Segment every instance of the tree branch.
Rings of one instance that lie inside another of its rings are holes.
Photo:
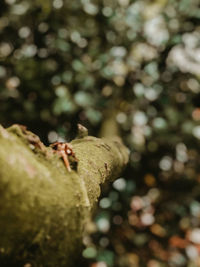
[[[44,146],[36,135],[17,125],[14,125],[6,130],[0,125],[0,237],[0,256],[1,266],[9,263],[13,266],[17,266],[17,262],[30,263],[36,264],[36,266],[74,266],[74,261],[77,257],[81,248],[81,243],[84,225],[100,194],[100,185],[112,180],[117,177],[128,162],[128,151],[118,139],[101,139],[89,136],[86,136],[80,139],[76,139],[71,142],[73,149],[78,160],[77,169],[75,166],[72,172],[68,172],[64,165],[62,160],[53,152],[52,148]]]

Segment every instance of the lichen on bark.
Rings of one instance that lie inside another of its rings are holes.
[[[0,237],[0,260],[2,264],[9,263],[17,265],[18,262],[23,263],[32,263],[38,266],[74,266],[74,262],[81,249],[81,242],[85,223],[89,216],[100,194],[100,186],[106,182],[110,181],[116,178],[125,166],[128,160],[128,152],[119,139],[101,139],[89,136],[73,140],[71,144],[78,160],[78,165],[72,172],[68,172],[64,165],[62,160],[55,154],[51,148],[43,145],[37,136],[21,127],[17,125],[14,125],[7,129],[0,127]]]

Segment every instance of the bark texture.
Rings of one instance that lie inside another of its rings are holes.
[[[89,136],[73,140],[71,144],[78,160],[77,166],[74,165],[72,172],[68,172],[61,159],[53,152],[52,148],[43,145],[37,136],[17,125],[14,125],[6,130],[0,125],[0,244],[0,266],[22,266],[29,263],[33,266],[75,266],[74,263],[81,248],[81,243],[84,226],[100,194],[100,186],[106,182],[113,180],[117,177],[128,162],[128,150],[124,146],[119,139],[101,139]]]

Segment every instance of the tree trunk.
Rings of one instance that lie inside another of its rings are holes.
[[[86,221],[91,214],[93,208],[100,194],[100,186],[105,183],[111,181],[117,177],[128,162],[128,151],[118,139],[101,139],[89,136],[73,140],[71,144],[78,160],[78,165],[71,163],[73,171],[69,172],[58,155],[53,152],[52,148],[44,146],[36,135],[17,125],[14,125],[6,130],[0,125],[0,266],[23,266],[29,263],[33,266],[75,266],[74,263],[81,249],[83,230]]]

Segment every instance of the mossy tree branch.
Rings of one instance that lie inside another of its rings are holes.
[[[9,262],[17,266],[17,262],[23,263],[34,262],[33,266],[74,266],[74,262],[80,250],[83,231],[85,223],[93,208],[100,194],[100,186],[106,182],[110,181],[116,178],[125,166],[128,160],[128,151],[118,139],[101,139],[89,136],[73,140],[71,144],[78,160],[78,165],[72,172],[68,172],[64,165],[62,160],[56,155],[50,147],[46,147],[42,144],[37,136],[17,125],[14,125],[6,130],[0,126],[0,237],[0,254],[1,266]]]

